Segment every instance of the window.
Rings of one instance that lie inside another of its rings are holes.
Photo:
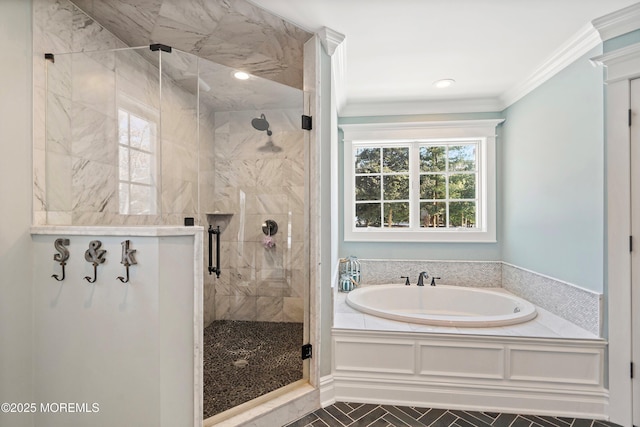
[[[119,146],[119,213],[126,215],[151,215],[157,213],[156,159],[156,123],[121,107],[118,110]]]
[[[409,147],[400,146],[377,147],[373,146],[354,147],[355,165],[355,227],[405,227],[409,225]]]
[[[479,180],[477,174],[478,169],[477,154],[480,150],[481,140],[476,141],[459,141],[439,142],[431,144],[420,144],[419,149],[419,191],[420,213],[420,227],[475,228],[479,225],[478,217],[479,193],[478,188]]]
[[[345,241],[436,241],[495,242],[495,128],[503,120],[473,120],[468,121],[383,124],[341,125],[344,132],[344,179],[345,183],[344,224]]]

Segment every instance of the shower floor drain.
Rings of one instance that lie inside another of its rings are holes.
[[[249,362],[245,359],[240,359],[233,362],[234,366],[241,368],[243,368],[247,366]]]

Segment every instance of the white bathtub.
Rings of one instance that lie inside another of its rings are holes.
[[[432,286],[372,285],[362,287],[350,292],[345,299],[348,305],[362,312],[376,316],[406,322],[442,326],[477,327],[490,327],[511,325],[528,321],[537,316],[535,306],[527,301],[510,294],[485,289],[442,285]]]

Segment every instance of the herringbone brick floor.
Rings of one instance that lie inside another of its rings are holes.
[[[368,427],[421,427],[425,426],[436,427],[584,427],[619,427],[611,422],[588,419],[525,415],[505,414],[486,412],[477,412],[383,405],[338,402],[332,405],[309,414],[287,425],[286,427],[343,427],[347,426]]]

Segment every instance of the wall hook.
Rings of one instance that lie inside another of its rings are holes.
[[[98,264],[97,263],[93,263],[94,273],[94,275],[92,279],[90,276],[85,276],[84,279],[88,281],[90,283],[95,283],[97,279],[97,268]]]
[[[130,278],[129,277],[129,265],[125,265],[126,276],[126,280],[124,276],[118,276],[117,279],[121,281],[123,283],[128,283]]]
[[[94,275],[93,280],[90,276],[86,276],[83,278],[90,283],[94,283],[97,279],[97,265],[104,263],[106,259],[104,257],[107,251],[100,248],[102,244],[100,240],[94,240],[89,243],[89,249],[85,253],[85,260],[93,264],[94,271]]]
[[[136,251],[135,249],[129,249],[130,244],[130,240],[126,240],[121,242],[122,248],[122,255],[121,264],[125,265],[126,275],[126,279],[122,276],[118,276],[117,279],[124,283],[129,283],[129,266],[137,264],[134,255]]]
[[[65,268],[66,262],[69,257],[69,252],[66,246],[70,245],[70,240],[65,238],[59,238],[54,241],[54,246],[58,253],[53,256],[54,261],[56,261],[60,263],[62,270],[62,277],[60,277],[56,274],[53,274],[51,277],[58,281],[63,281],[65,278]]]

